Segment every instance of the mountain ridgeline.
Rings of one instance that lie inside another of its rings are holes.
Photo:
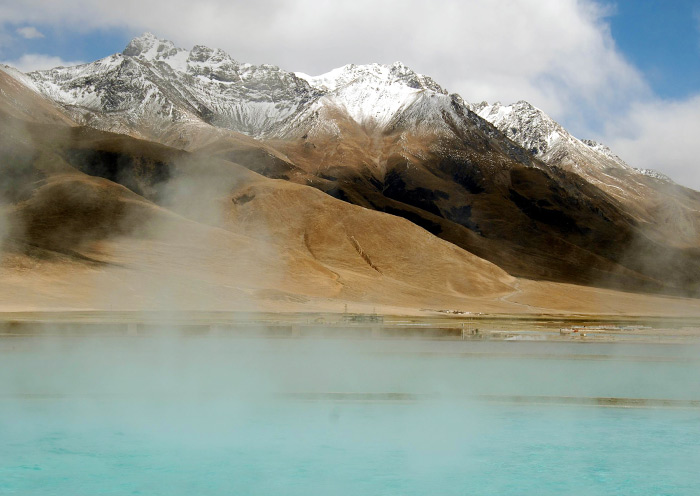
[[[88,257],[75,243],[91,237],[101,239],[139,226],[154,216],[182,219],[266,242],[288,257],[297,252],[305,261],[297,276],[332,277],[324,291],[346,291],[345,297],[363,298],[349,281],[369,278],[381,287],[390,280],[425,290],[474,294],[505,292],[513,277],[649,292],[696,296],[700,286],[700,194],[653,172],[633,169],[602,144],[577,139],[541,111],[524,101],[511,105],[470,103],[403,65],[348,65],[319,76],[288,72],[274,66],[239,63],[223,51],[197,46],[187,51],[147,33],[131,41],[123,52],[88,64],[23,74],[8,67],[1,73],[4,165],[17,178],[4,196],[12,216],[24,216],[24,231],[10,236],[16,243]],[[81,175],[82,203],[77,204],[71,188],[51,192],[52,207],[41,201],[62,170]],[[46,222],[42,207],[56,216],[56,202],[70,203],[72,223]],[[353,233],[332,227],[351,213]],[[364,219],[371,212],[389,214]]]

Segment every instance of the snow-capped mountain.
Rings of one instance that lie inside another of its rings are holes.
[[[494,132],[481,119],[488,121],[509,138],[546,164],[565,168],[586,177],[592,174],[600,184],[616,180],[605,172],[615,169],[631,173],[635,171],[605,146],[594,142],[577,139],[542,111],[524,101],[505,106],[500,104],[467,104],[457,95],[451,95],[430,77],[418,74],[399,62],[389,65],[347,65],[318,76],[289,72],[272,65],[254,65],[238,62],[222,50],[199,46],[186,50],[148,33],[131,41],[122,53],[76,67],[62,67],[23,75],[14,70],[11,75],[63,107],[70,117],[79,123],[106,130],[139,136],[185,147],[199,144],[194,136],[203,129],[226,129],[257,138],[290,138],[312,133],[338,134],[340,129],[336,121],[340,115],[365,128],[383,131],[399,128],[420,132],[453,131],[455,127],[476,127],[493,138]],[[654,174],[657,179],[664,180],[664,175]]]
[[[510,105],[503,105],[499,102],[492,104],[484,102],[471,105],[472,110],[498,128],[510,139],[523,147],[544,163],[570,171],[582,177],[613,196],[626,203],[637,203],[650,196],[647,176],[662,181],[667,181],[666,177],[654,171],[646,172],[631,167],[606,146],[591,140],[581,140],[575,137],[540,109],[525,101],[520,101]]]
[[[578,140],[543,112],[524,101],[511,105],[467,104],[457,95],[451,95],[430,77],[418,74],[399,62],[389,65],[347,65],[319,76],[288,72],[271,65],[254,65],[238,62],[222,50],[199,46],[187,50],[147,33],[130,42],[123,52],[78,67],[62,67],[21,76],[25,83],[62,106],[74,121],[97,128],[154,140],[184,148],[198,147],[217,135],[216,130],[224,129],[263,139],[324,135],[340,137],[339,118],[366,129],[384,132],[397,129],[414,133],[453,134],[455,130],[476,128],[494,138],[494,132],[482,119],[488,121],[509,138],[546,164],[561,167],[593,180],[615,193],[622,186],[612,170],[625,171],[625,176],[636,172],[603,145]]]
[[[602,171],[609,168],[633,169],[617,156],[606,146],[590,140],[579,140],[568,132],[558,123],[538,108],[525,101],[520,101],[510,105],[503,105],[499,102],[492,104],[484,102],[471,105],[473,111],[497,127],[509,138],[523,147],[545,163],[567,168],[584,175],[594,169]]]
[[[425,93],[432,95],[448,95],[446,91],[430,78],[416,73],[401,63],[397,62],[389,66],[377,64],[363,65],[347,65],[322,75],[313,77],[302,73],[295,73],[324,94],[324,100],[321,104],[334,105],[345,110],[352,119],[363,125],[386,126],[397,113],[413,104]]]
[[[159,39],[148,33],[131,41],[123,52],[91,63],[75,67],[61,67],[29,74],[36,89],[64,106],[77,121],[103,129],[120,132],[135,130],[149,137],[160,137],[163,129],[173,125],[203,126],[208,125],[230,129],[250,135],[261,136],[272,135],[288,120],[321,95],[304,80],[274,66],[241,64],[222,51],[198,46],[189,51],[178,48],[171,42]]]
[[[339,140],[351,134],[399,132],[404,143],[409,135],[453,136],[474,133],[487,136],[513,159],[539,167],[541,163],[528,158],[528,153],[543,163],[575,173],[621,200],[635,200],[647,194],[643,178],[652,177],[660,181],[667,180],[662,174],[636,171],[602,144],[578,139],[539,109],[524,101],[510,105],[465,103],[459,95],[450,94],[430,77],[418,74],[399,62],[392,64],[347,65],[319,76],[288,72],[271,65],[254,65],[238,62],[222,50],[199,46],[187,50],[147,33],[130,42],[123,52],[88,64],[34,72],[26,75],[14,71],[9,74],[59,105],[73,121],[100,129],[140,137],[183,148],[197,148],[219,138],[223,129],[262,139],[332,138]],[[420,153],[403,146],[402,154]],[[503,141],[501,133],[510,139]]]
[[[279,138],[288,139],[304,136],[333,136],[340,140],[342,122],[355,127],[354,132],[373,131],[377,132],[400,131],[448,135],[477,129],[506,147],[511,156],[526,156],[507,142],[457,95],[451,95],[430,77],[418,74],[399,62],[389,65],[347,65],[319,76],[288,72],[274,66],[240,63],[221,50],[198,46],[185,50],[147,33],[130,42],[123,52],[85,65],[34,72],[22,77],[26,84],[63,107],[69,116],[78,123],[101,129],[153,140],[183,148],[197,147],[218,135],[215,130],[224,129],[263,139]]]
[[[328,109],[342,111],[361,126],[385,127],[401,112],[428,95],[450,101],[446,91],[429,77],[420,75],[400,63],[389,65],[349,65],[317,77],[284,71],[275,66],[240,63],[221,50],[197,46],[188,51],[147,33],[131,41],[122,53],[76,67],[61,67],[29,74],[30,83],[36,90],[62,105],[76,121],[106,130],[141,135],[166,142],[173,137],[164,134],[163,129],[175,126],[181,138],[182,128],[209,125],[234,131],[258,138],[287,137],[303,134],[313,127],[318,116]]]

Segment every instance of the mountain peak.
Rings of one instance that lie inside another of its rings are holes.
[[[302,73],[294,73],[299,77],[305,80],[314,87],[326,91],[337,91],[343,88],[359,84],[381,84],[385,86],[393,85],[395,83],[416,90],[428,90],[447,95],[446,91],[431,78],[416,72],[398,60],[390,65],[374,63],[362,65],[350,64],[334,69],[318,76],[312,76]]]
[[[503,132],[506,136],[526,149],[539,158],[543,158],[556,144],[562,140],[574,139],[557,123],[539,109],[526,101],[522,100],[509,105],[502,105],[499,101],[491,105],[485,102],[472,106],[473,110],[481,117],[489,121]]]
[[[535,110],[541,112],[543,112],[541,110],[533,105],[529,102],[525,100],[519,100],[514,104],[510,105],[512,106],[520,108],[525,108]]]
[[[520,145],[546,164],[564,168],[582,176],[597,186],[605,190],[613,196],[625,195],[627,179],[619,179],[626,176],[614,177],[609,174],[609,170],[614,169],[632,172],[632,168],[606,146],[591,140],[580,140],[572,135],[543,111],[526,101],[522,100],[505,106],[498,103],[491,105],[485,102],[471,106],[474,112],[493,124],[510,139]]]
[[[153,58],[152,56],[166,49],[175,48],[174,44],[167,40],[162,40],[158,38],[150,32],[145,32],[142,35],[131,40],[122,53],[126,56],[146,56],[147,58]]]
[[[174,70],[187,73],[190,68],[197,74],[208,74],[222,71],[229,73],[236,68],[239,64],[224,51],[220,49],[214,49],[201,45],[196,45],[189,51],[178,47],[171,41],[159,38],[149,32],[147,32],[130,42],[122,53],[126,56],[134,57],[150,63],[162,62],[168,65]],[[239,78],[228,74],[216,76],[226,80]]]

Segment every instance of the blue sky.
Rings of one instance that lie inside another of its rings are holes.
[[[613,38],[618,47],[633,64],[640,69],[656,94],[666,98],[683,98],[700,90],[700,2],[696,0],[618,0],[612,7],[612,14],[608,17]]]
[[[700,54],[700,0],[338,0],[331,2],[316,0],[51,0],[0,0],[0,60],[25,70],[93,60],[121,51],[131,38],[147,30],[186,49],[198,44],[224,49],[239,61],[274,64],[286,69],[317,75],[348,63],[390,63],[399,60],[421,73],[430,75],[449,91],[461,94],[468,101],[513,102],[525,99],[548,113],[578,137],[602,141],[633,166],[660,170],[678,181],[700,190],[700,139]]]
[[[58,26],[31,24],[41,36],[35,33],[29,38],[17,31],[28,26],[24,24],[10,24],[7,31],[14,35],[11,42],[5,44],[1,57],[6,60],[15,60],[27,53],[39,53],[69,61],[93,61],[116,52],[120,52],[132,36],[128,29],[101,29],[84,32],[75,31]]]

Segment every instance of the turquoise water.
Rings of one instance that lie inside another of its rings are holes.
[[[326,342],[280,341],[120,341],[0,342],[0,494],[26,495],[498,495],[696,495],[700,493],[700,409],[644,409],[500,404],[480,401],[478,395],[493,394],[651,397],[697,399],[700,395],[700,370],[696,350],[661,348],[588,348],[584,351],[617,355],[600,360],[566,359],[569,349],[550,349],[527,358],[527,348],[476,346],[465,343]],[[306,392],[402,392],[428,395],[420,401],[303,401],[284,394]],[[455,350],[493,353],[480,356],[454,354]]]
[[[697,495],[700,484],[700,412],[690,410],[545,407],[428,402],[408,403],[362,403],[275,401],[243,405],[207,400],[195,403],[109,400],[84,402],[58,399],[30,400],[2,406],[0,417],[0,494],[39,495],[224,495],[424,495],[431,494],[454,495],[640,494]]]

